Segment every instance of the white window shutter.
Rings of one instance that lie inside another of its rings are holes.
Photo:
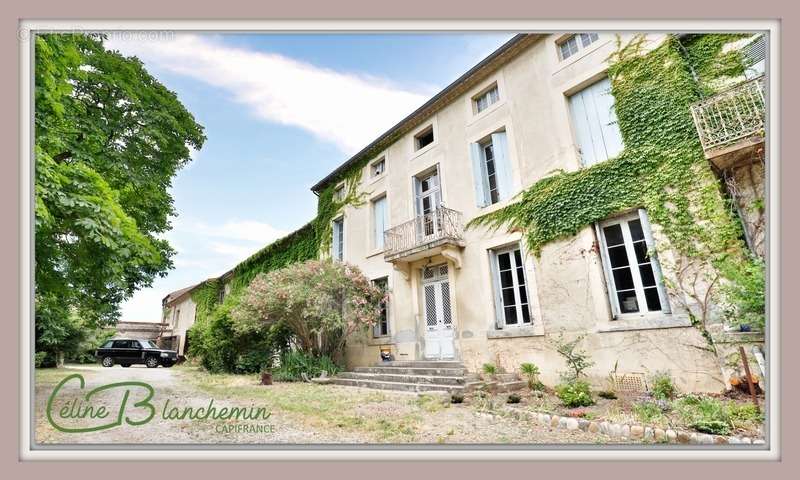
[[[665,313],[671,313],[671,309],[663,278],[663,273],[655,250],[655,244],[649,220],[649,217],[645,209],[638,209],[639,218],[642,225],[642,229],[645,237],[645,241],[648,248],[652,253],[650,256],[654,274],[657,282],[662,312]]]
[[[476,202],[479,207],[484,207],[489,204],[485,185],[484,175],[483,156],[481,152],[481,146],[477,143],[470,143],[470,153],[473,169],[473,180],[476,198]]]
[[[570,108],[577,142],[580,149],[582,165],[589,166],[616,156],[622,151],[623,145],[614,109],[614,100],[609,79],[607,78],[584,89],[570,97]]]
[[[500,200],[504,200],[510,198],[511,194],[514,190],[513,179],[506,132],[499,132],[491,135],[493,147],[495,167]]]
[[[504,327],[504,316],[502,300],[497,255],[495,251],[489,251],[490,268],[492,275],[495,313],[495,328],[501,331]]]
[[[599,224],[595,223],[594,225],[600,252],[602,270],[606,284],[606,288],[612,313],[612,318],[617,319],[620,312],[617,302],[614,285],[612,282],[611,272],[612,272],[610,263],[607,257],[607,248],[604,235],[602,229]]]

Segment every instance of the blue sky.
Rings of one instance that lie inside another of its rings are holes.
[[[316,214],[316,198],[309,188],[346,159],[513,36],[506,33],[437,34],[243,34],[232,35],[186,33],[145,40],[110,35],[106,46],[140,58],[154,76],[175,93],[205,128],[208,139],[201,150],[193,153],[194,160],[174,178],[172,192],[177,213],[167,237],[177,251],[174,269],[122,305],[122,321],[159,321],[161,299],[169,292],[221,274],[263,246],[306,223]]]

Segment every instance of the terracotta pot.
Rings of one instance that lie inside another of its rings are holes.
[[[262,372],[261,375],[261,384],[264,385],[271,385],[273,384],[272,377],[272,373],[268,372]]]

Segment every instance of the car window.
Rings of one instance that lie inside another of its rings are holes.
[[[142,348],[142,347],[141,343],[137,340],[131,340],[130,343],[130,348]]]
[[[128,344],[128,341],[126,340],[118,340],[113,342],[113,348],[127,348]]]
[[[110,340],[111,341],[107,341],[101,348],[111,348],[114,342]]]

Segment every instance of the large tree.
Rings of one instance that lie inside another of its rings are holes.
[[[86,325],[106,325],[117,321],[120,303],[170,269],[173,250],[162,234],[171,228],[169,218],[174,212],[173,201],[169,193],[172,178],[190,159],[191,149],[200,149],[205,139],[203,130],[174,94],[149,74],[138,59],[107,50],[100,35],[48,34],[36,36],[35,55],[35,266],[37,347],[57,344],[60,331],[67,340],[71,317],[77,316]]]

